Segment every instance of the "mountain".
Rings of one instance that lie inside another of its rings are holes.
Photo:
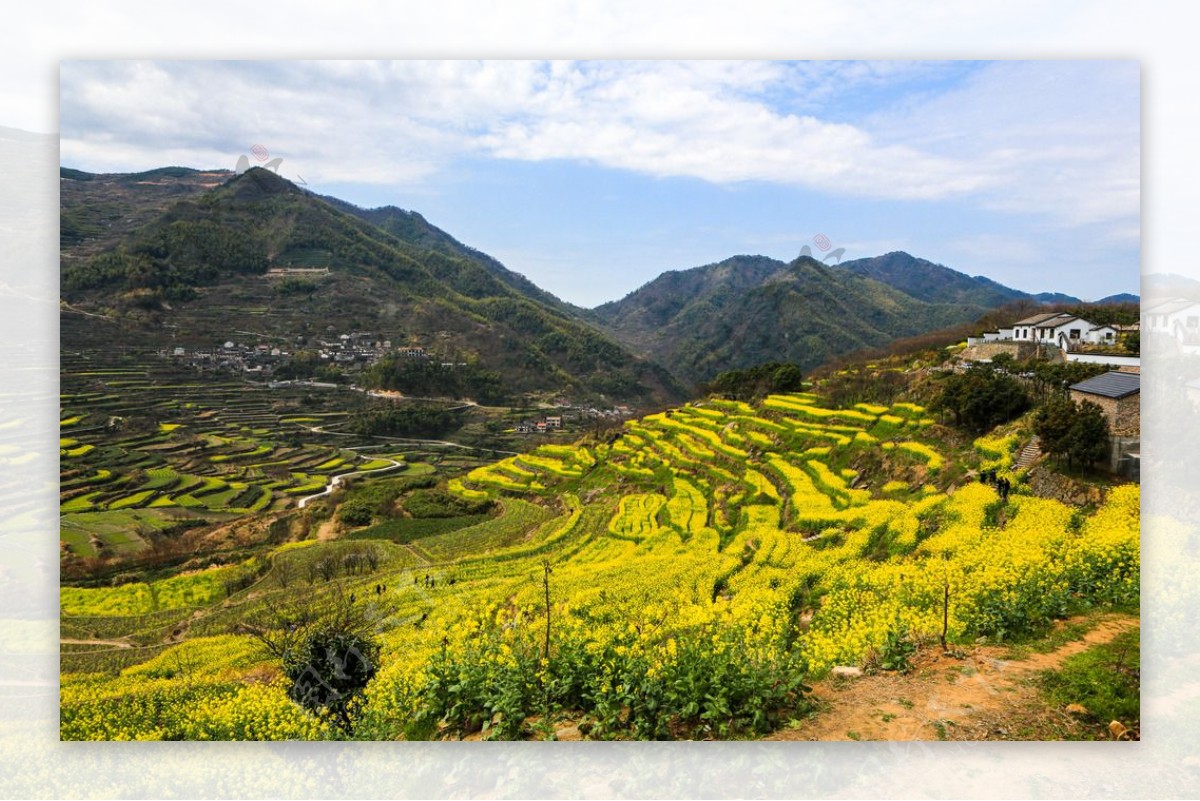
[[[1081,299],[1064,293],[1050,292],[1043,292],[1030,296],[1035,300],[1047,305],[1060,304],[1078,304],[1083,302]]]
[[[621,300],[604,304],[594,309],[593,314],[615,335],[625,332],[631,335],[646,335],[670,323],[686,309],[702,303],[712,309],[720,309],[735,296],[758,287],[785,268],[785,263],[767,257],[739,255],[716,264],[686,270],[665,272]]]
[[[1102,298],[1093,302],[1097,305],[1111,305],[1129,303],[1137,304],[1140,303],[1140,296],[1132,293],[1120,293]]]
[[[322,199],[339,209],[355,216],[410,244],[449,255],[473,261],[485,268],[494,277],[525,297],[569,313],[578,313],[579,310],[539,287],[522,275],[508,269],[500,262],[487,254],[463,244],[444,231],[432,225],[419,213],[391,205],[370,209],[364,209],[339,199],[323,196]]]
[[[981,310],[996,307],[1012,301],[1030,297],[1027,293],[1007,287],[982,276],[973,277],[941,265],[898,251],[875,257],[843,262],[836,267],[863,277],[879,281],[920,300],[931,303],[951,303],[978,306]]]
[[[60,245],[65,261],[85,258],[112,247],[135,230],[151,222],[171,205],[184,199],[202,194],[219,186],[234,174],[225,170],[204,171],[183,167],[167,167],[134,174],[96,174],[60,166]]]
[[[354,213],[298,187],[270,171],[256,167],[240,175],[192,171],[83,179],[76,173],[63,173],[64,215],[71,217],[80,236],[62,240],[62,293],[72,312],[63,315],[63,345],[86,343],[101,330],[108,341],[162,345],[163,327],[171,327],[175,343],[209,346],[243,332],[312,344],[319,338],[355,331],[375,331],[399,344],[418,345],[489,380],[494,394],[557,394],[655,404],[679,398],[683,391],[664,370],[634,355],[597,328],[573,315],[516,275],[410,215],[404,239],[386,228],[404,220],[400,211]],[[111,321],[103,324],[86,314],[99,314]],[[301,268],[294,274],[280,275],[284,267]],[[116,209],[126,215],[113,221]]]
[[[958,302],[928,303],[854,270],[831,266],[803,256],[789,264],[762,256],[738,256],[715,264],[662,275],[621,300],[597,307],[593,312],[612,335],[641,354],[667,367],[683,381],[693,383],[709,380],[719,372],[769,361],[791,361],[808,370],[836,355],[863,348],[882,345],[898,337],[910,336],[978,318],[982,306]]]

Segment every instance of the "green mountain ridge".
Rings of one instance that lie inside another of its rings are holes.
[[[738,256],[718,263],[661,276],[622,300],[596,308],[597,315],[614,336],[638,352],[671,368],[681,380],[693,383],[707,381],[720,372],[769,361],[792,362],[811,370],[834,356],[979,318],[989,308],[960,291],[939,302],[928,302],[864,274],[861,266],[834,266],[803,256],[789,264],[762,256]],[[883,262],[895,269],[896,257]]]
[[[473,261],[485,268],[491,275],[523,296],[570,314],[578,314],[582,311],[540,288],[524,276],[509,269],[489,255],[462,243],[444,231],[429,223],[420,213],[390,205],[369,209],[362,208],[343,200],[323,195],[322,199],[339,209],[355,216],[410,244]]]
[[[391,205],[369,209],[304,189],[269,171],[256,167],[243,174],[167,167],[130,175],[103,175],[62,168],[62,276],[66,299],[134,311],[144,327],[183,318],[182,332],[221,336],[230,328],[260,330],[267,321],[272,334],[310,336],[330,330],[381,330],[399,341],[432,346],[495,370],[514,392],[577,392],[650,402],[676,400],[720,371],[789,360],[808,370],[844,353],[978,319],[988,311],[1014,301],[1079,302],[1058,292],[1033,295],[902,252],[832,264],[804,257],[789,263],[759,255],[738,255],[707,266],[665,272],[620,300],[587,310],[571,305],[428,222],[421,214]],[[271,290],[263,276],[276,267],[328,268],[330,277],[295,277]]]
[[[939,264],[896,250],[877,257],[853,260],[838,264],[837,268],[885,283],[917,299],[932,303],[956,303],[991,308],[1016,300],[1030,298],[1029,294],[1000,284],[983,276],[970,276]]]
[[[95,249],[64,242],[63,298],[79,309],[116,307],[125,324],[115,336],[154,342],[164,325],[173,325],[177,341],[220,342],[233,330],[249,330],[276,337],[312,337],[356,330],[378,331],[401,343],[420,344],[449,358],[489,372],[507,394],[560,394],[655,404],[681,397],[682,390],[663,369],[633,356],[603,332],[562,310],[523,294],[477,259],[448,245],[434,248],[408,242],[355,214],[350,214],[264,169],[254,168],[204,192],[190,191],[150,219]],[[280,267],[328,268],[328,274],[282,279],[266,277],[270,269]],[[88,324],[74,317],[63,329],[65,345],[72,336],[87,336]],[[70,209],[84,227],[96,223],[85,216],[89,205],[80,202]],[[82,183],[83,188],[97,188],[96,180]]]

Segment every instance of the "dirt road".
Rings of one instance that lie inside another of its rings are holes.
[[[1139,626],[1138,618],[1114,615],[1103,620],[1081,638],[1046,654],[1034,653],[1020,659],[1005,659],[1008,649],[996,646],[978,646],[967,650],[960,657],[944,653],[936,646],[922,650],[914,661],[914,670],[907,675],[885,673],[857,678],[832,678],[816,683],[813,688],[820,710],[816,715],[771,736],[769,740],[966,740],[1021,739],[1022,718],[1037,714],[1037,691],[1028,681],[1040,671],[1059,667],[1068,656],[1114,639],[1119,633]],[[1049,710],[1046,714],[1070,717],[1064,710]]]

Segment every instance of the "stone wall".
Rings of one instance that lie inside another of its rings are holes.
[[[1124,438],[1138,438],[1140,434],[1140,392],[1121,399],[1108,398],[1072,390],[1071,394],[1072,400],[1078,403],[1085,400],[1099,405],[1107,417],[1112,437]]]
[[[1007,353],[1019,361],[1025,361],[1036,356],[1040,356],[1050,361],[1061,361],[1066,358],[1058,348],[1050,347],[1039,347],[1038,343],[1009,340],[980,343],[970,346],[962,351],[960,358],[970,361],[981,361],[990,360],[1003,353]]]

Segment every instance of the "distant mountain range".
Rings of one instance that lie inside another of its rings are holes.
[[[717,372],[767,361],[789,361],[809,370],[840,354],[976,319],[991,306],[1004,304],[1009,296],[991,287],[970,285],[971,279],[956,273],[953,285],[930,276],[954,272],[901,253],[834,266],[803,256],[790,263],[759,256],[738,256],[713,265],[663,274],[621,300],[598,307],[594,312],[614,337],[647,357],[667,366],[683,380],[693,383],[711,379]],[[926,298],[907,293],[883,279],[896,281],[911,288],[927,287]],[[905,261],[915,268],[911,275],[901,267]]]
[[[588,311],[566,303],[484,253],[463,244],[416,213],[390,206],[370,210],[304,190],[271,172],[256,167],[243,174],[172,167],[128,175],[101,175],[61,169],[62,292],[73,308],[108,315],[107,337],[151,342],[169,324],[178,340],[213,341],[234,330],[302,338],[349,330],[377,330],[395,341],[428,346],[494,372],[512,393],[574,394],[651,404],[677,400],[720,371],[770,361],[793,361],[807,370],[843,353],[978,319],[990,309],[1016,301],[1078,303],[1078,299],[1056,294],[1033,295],[900,252],[830,265],[804,255],[789,263],[761,256],[736,256],[715,264],[663,274],[622,299]],[[90,337],[95,318],[68,313],[63,318],[63,340]],[[281,268],[328,268],[328,273],[269,279],[266,273]],[[1120,295],[1105,301],[1136,301],[1138,296]]]
[[[982,276],[973,277],[903,252],[829,265],[804,255],[790,263],[759,256],[739,256],[711,265],[663,274],[621,300],[600,306],[593,312],[614,337],[645,356],[667,366],[682,379],[689,382],[705,381],[721,371],[767,361],[792,361],[807,369],[823,363],[834,356],[978,319],[990,309],[1014,302],[1079,303],[1079,299],[1057,294],[1033,295],[1001,285]]]
[[[63,201],[63,295],[73,308],[104,314],[119,324],[105,324],[83,314],[63,314],[63,345],[96,342],[97,328],[107,342],[162,343],[164,325],[171,327],[176,345],[244,339],[237,331],[307,342],[354,331],[377,331],[397,343],[419,345],[449,361],[468,365],[510,397],[529,393],[659,404],[681,399],[687,392],[665,369],[636,356],[565,305],[493,260],[471,251],[415,216],[389,209],[366,211],[318,197],[259,167],[238,176],[171,169],[130,176],[99,176],[63,171]],[[287,267],[323,271],[271,278],[267,271]]]

